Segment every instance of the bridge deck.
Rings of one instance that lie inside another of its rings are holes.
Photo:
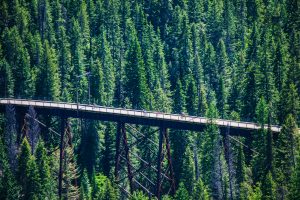
[[[210,122],[210,119],[203,117],[191,116],[148,111],[119,108],[106,107],[94,105],[78,104],[74,103],[58,102],[34,100],[18,99],[0,99],[0,110],[4,111],[5,105],[12,104],[18,109],[27,109],[28,106],[34,106],[38,113],[43,113],[55,115],[64,115],[69,117],[97,119],[107,121],[122,121],[126,123],[142,124],[145,125],[159,126],[163,125],[169,128],[200,131]],[[213,122],[222,129],[225,130],[229,125],[230,129],[230,132],[238,135],[255,130],[257,130],[261,127],[257,123],[245,122],[221,119],[214,119]],[[271,128],[272,132],[280,132],[280,127],[272,124]]]

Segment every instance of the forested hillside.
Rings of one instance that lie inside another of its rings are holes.
[[[233,136],[226,140],[212,121],[203,132],[173,130],[169,131],[176,187],[175,194],[165,195],[163,199],[300,199],[300,146],[298,126],[300,122],[299,112],[300,76],[300,7],[299,0],[104,0],[0,0],[0,98],[7,97],[72,102],[79,102],[106,106],[138,109],[245,121],[260,123],[262,129],[251,133],[251,137]],[[5,114],[0,114],[0,199],[58,199],[59,149],[59,136],[32,119],[37,119],[54,130],[60,130],[59,118],[39,114],[31,106],[27,112],[32,118],[21,116],[13,106],[7,106]],[[70,119],[64,153],[62,199],[119,199],[125,197],[115,183],[114,171],[116,123]],[[152,147],[150,142],[142,142],[132,150],[146,160]],[[150,127],[136,126],[137,130],[145,133],[151,140],[158,141],[158,136],[147,134],[154,130]],[[148,199],[146,192],[137,186],[132,199]],[[283,127],[278,135],[264,128],[269,124],[278,124]],[[137,159],[134,164],[137,168],[144,165]],[[156,177],[155,173],[149,172],[148,177]],[[146,185],[147,179],[141,182]]]

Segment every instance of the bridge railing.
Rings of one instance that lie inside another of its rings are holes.
[[[210,119],[203,117],[195,116],[190,116],[182,114],[177,114],[165,113],[154,111],[136,110],[132,109],[118,108],[101,106],[93,104],[80,104],[68,102],[63,102],[47,101],[39,100],[17,99],[8,98],[2,99],[0,97],[1,102],[5,101],[9,104],[17,104],[18,102],[22,105],[28,105],[46,107],[55,107],[59,108],[76,110],[77,108],[80,110],[95,112],[100,112],[116,114],[130,116],[136,116],[148,118],[162,119],[174,121],[183,121],[193,123],[197,123],[206,124]],[[226,127],[226,126],[243,128],[248,129],[259,129],[260,125],[256,123],[250,122],[235,121],[231,120],[223,119],[211,119],[215,123],[220,126]],[[280,126],[272,125],[271,128],[273,131],[280,132]]]

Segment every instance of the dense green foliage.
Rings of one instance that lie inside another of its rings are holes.
[[[298,0],[138,0],[1,0],[0,7],[0,97],[28,98],[87,103],[110,106],[140,109],[208,117],[211,121],[202,133],[174,130],[170,130],[170,138],[177,192],[172,196],[165,195],[162,199],[300,199],[300,145],[299,141],[300,85],[300,6]],[[21,115],[8,105],[5,115],[0,115],[0,199],[57,199],[57,176],[59,168],[58,137],[47,129],[42,128],[33,120],[27,120],[26,127],[22,129]],[[84,120],[71,120],[71,134],[65,138],[62,195],[63,199],[118,199],[123,196],[114,183],[115,134],[116,124]],[[220,130],[213,124],[214,118],[219,118],[257,122],[262,128],[253,132],[252,137],[242,138],[236,136],[228,138],[220,134]],[[137,145],[134,151],[146,159],[151,156],[147,149],[154,148],[147,142]],[[39,119],[54,129],[59,128],[56,117],[43,116]],[[282,128],[279,134],[273,135],[267,127],[271,124],[280,124]],[[147,199],[148,195],[136,190],[131,199]],[[149,127],[137,127],[138,131],[151,132]],[[31,107],[28,114],[37,119],[35,111]],[[152,134],[145,134],[146,139],[157,140]],[[150,170],[147,175],[153,179],[157,176]],[[134,166],[143,166],[139,160],[134,160]]]

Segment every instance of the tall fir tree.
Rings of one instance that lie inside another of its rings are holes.
[[[126,84],[125,83],[126,89],[126,93],[132,104],[132,107],[138,109],[147,109],[149,104],[148,100],[149,90],[146,84],[146,79],[144,63],[142,57],[141,48],[138,40],[136,31],[131,21],[127,20],[128,31],[130,34],[129,42],[129,47],[126,53],[126,58],[127,62],[125,66]]]

